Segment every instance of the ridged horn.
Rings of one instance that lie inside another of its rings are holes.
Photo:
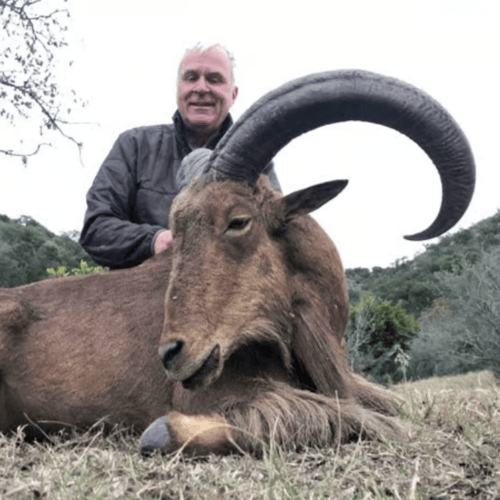
[[[311,75],[292,81],[267,94],[250,107],[224,136],[208,160],[205,171],[211,170],[214,175],[242,179],[254,185],[259,175],[278,152],[293,139],[304,133],[324,125],[348,121],[367,121],[397,130],[417,143],[427,154],[438,169],[442,185],[442,202],[438,216],[428,229],[404,238],[415,241],[429,239],[444,233],[458,222],[468,207],[474,190],[475,180],[475,168],[473,156],[465,135],[450,114],[435,100],[424,92],[409,84],[393,78],[360,70],[341,70]]]

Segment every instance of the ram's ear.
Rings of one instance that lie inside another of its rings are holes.
[[[337,196],[346,186],[348,182],[347,180],[336,180],[312,186],[292,193],[284,197],[280,200],[282,204],[281,213],[284,220],[288,220],[300,217],[309,214]]]

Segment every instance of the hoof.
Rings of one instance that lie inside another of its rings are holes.
[[[166,452],[168,450],[171,439],[170,433],[168,428],[167,417],[164,416],[159,418],[150,425],[143,433],[140,440],[140,450],[143,455],[147,455],[156,450],[160,450]]]

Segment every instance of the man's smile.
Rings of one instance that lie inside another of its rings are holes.
[[[201,107],[211,107],[215,106],[215,103],[211,102],[190,102],[189,104],[190,106]]]

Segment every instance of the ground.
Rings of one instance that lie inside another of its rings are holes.
[[[117,429],[110,435],[104,435],[99,426],[85,433],[75,433],[73,437],[51,436],[47,442],[30,444],[23,442],[20,436],[0,436],[0,499],[13,499],[172,499],[325,499],[348,500],[355,499],[450,500],[461,499],[500,500],[500,387],[491,372],[481,372],[455,377],[449,377],[398,385],[393,388],[405,400],[402,421],[410,430],[410,440],[406,443],[374,442],[356,442],[334,449],[285,452],[272,446],[260,460],[249,456],[210,457],[203,459],[187,459],[178,454],[164,456],[157,454],[147,458],[139,455],[137,437],[122,429]]]

